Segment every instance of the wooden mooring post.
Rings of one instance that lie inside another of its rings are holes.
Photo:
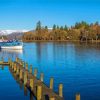
[[[41,82],[43,82],[44,78],[44,74],[42,73],[41,72],[40,77]]]
[[[37,77],[37,72],[38,72],[36,68],[34,70],[34,76]]]
[[[20,72],[19,78],[20,78],[21,81],[23,78],[23,72],[21,68],[19,72]]]
[[[28,74],[26,70],[24,73],[24,85],[26,85],[28,80]]]
[[[80,94],[78,94],[80,93],[76,94],[76,100],[80,100]]]
[[[28,63],[26,63],[25,66],[26,70],[28,70]]]
[[[29,71],[31,75],[33,70],[32,68],[32,65],[30,65],[30,70]]]
[[[50,100],[55,100],[55,97],[54,96],[50,96],[49,99]]]
[[[54,89],[53,88],[54,79],[52,78],[50,78],[50,89]]]
[[[63,84],[59,84],[59,96],[62,97],[63,97]]]
[[[41,100],[42,98],[42,86],[40,85],[41,86],[37,86],[37,100]]]
[[[31,91],[33,91],[34,85],[34,79],[30,79],[30,85]]]

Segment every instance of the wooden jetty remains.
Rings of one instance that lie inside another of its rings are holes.
[[[4,62],[4,61],[3,57],[1,62],[0,60],[0,65],[5,65],[9,66],[10,71],[15,75],[13,76],[17,76],[17,80],[18,80],[22,83],[23,83],[26,88],[27,86],[27,88],[33,95],[37,100],[64,100],[63,95],[63,84],[59,84],[58,91],[59,89],[58,94],[53,91],[54,79],[52,76],[50,79],[50,85],[49,87],[45,84],[43,80],[44,80],[44,75],[42,72],[40,75],[40,79],[37,78],[37,74],[38,70],[36,69],[34,69],[34,73],[33,74],[33,69],[31,64],[29,69],[28,63],[26,63],[20,59],[18,58],[16,58],[16,61],[11,61],[13,60],[9,59],[8,62]],[[77,94],[76,96],[76,100],[80,100],[80,94]]]

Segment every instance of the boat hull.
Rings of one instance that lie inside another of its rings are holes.
[[[18,50],[22,50],[23,48],[23,46],[1,46],[1,49],[7,49]]]

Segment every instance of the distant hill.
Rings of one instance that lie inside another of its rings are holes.
[[[17,39],[21,40],[24,33],[22,32],[18,33],[20,32],[13,32],[15,33],[8,34],[7,37],[9,39]]]
[[[9,39],[21,39],[24,33],[24,32],[28,32],[28,30],[0,30],[0,36],[5,36]]]

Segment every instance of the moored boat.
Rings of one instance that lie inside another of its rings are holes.
[[[8,42],[4,42],[0,43],[0,48],[3,49],[10,49],[15,50],[13,49],[18,50],[22,50],[23,48],[23,43],[21,42],[15,41],[12,41]]]

